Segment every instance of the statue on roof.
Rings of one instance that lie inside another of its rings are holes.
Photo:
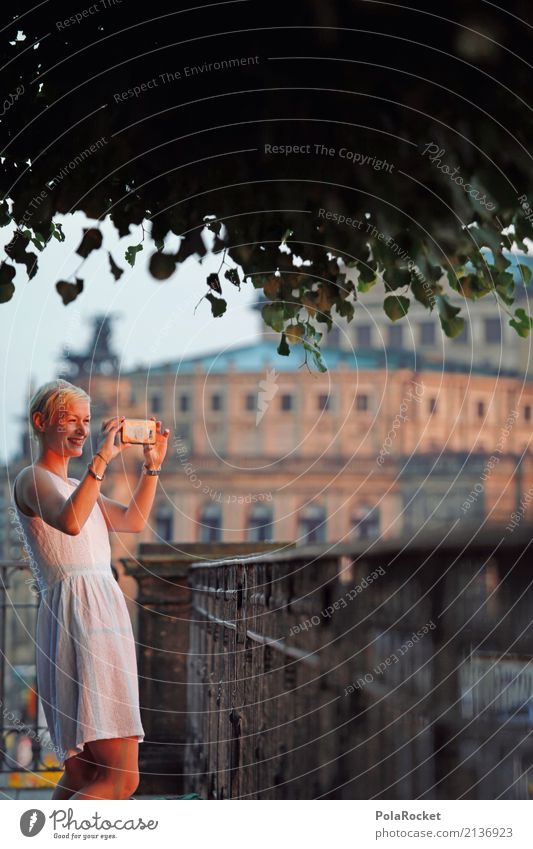
[[[115,314],[98,314],[92,317],[91,322],[93,328],[91,338],[85,351],[77,353],[70,351],[68,346],[64,345],[60,359],[62,364],[61,373],[69,380],[96,374],[105,375],[117,374],[119,369],[119,357],[113,352],[112,341],[112,320],[119,316]]]

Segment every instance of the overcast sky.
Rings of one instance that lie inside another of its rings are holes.
[[[66,240],[62,244],[53,239],[40,257],[40,270],[31,281],[26,282],[25,267],[17,264],[16,290],[11,302],[0,304],[1,409],[0,414],[0,455],[3,463],[18,449],[21,427],[20,416],[24,415],[28,384],[31,377],[37,385],[58,376],[60,352],[65,344],[72,353],[85,349],[90,336],[90,318],[98,313],[115,313],[119,316],[113,323],[114,346],[123,370],[142,363],[151,364],[220,348],[232,347],[252,341],[258,337],[259,315],[250,308],[258,293],[249,282],[242,285],[240,292],[221,276],[224,297],[229,302],[225,316],[213,319],[208,301],[204,299],[194,313],[195,306],[208,289],[205,283],[207,274],[220,268],[220,258],[209,255],[201,265],[196,257],[190,257],[169,280],[160,282],[152,279],[146,267],[153,249],[147,245],[132,268],[124,261],[124,250],[130,245],[139,243],[142,238],[141,227],[120,241],[111,223],[102,226],[104,240],[102,249],[89,256],[76,274],[84,281],[84,289],[77,299],[65,307],[55,288],[58,279],[68,279],[83,261],[75,252],[81,240],[82,228],[89,225],[82,213],[66,217],[56,216],[54,220],[63,224]],[[126,270],[116,283],[109,270],[107,250],[111,250],[115,261]],[[11,228],[0,229],[0,247],[4,247],[11,238]],[[164,249],[177,250],[179,237],[170,237]]]

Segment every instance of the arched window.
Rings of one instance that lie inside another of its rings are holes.
[[[199,537],[199,542],[218,542],[222,540],[222,510],[219,504],[212,503],[203,506],[200,514]]]
[[[271,508],[263,504],[253,505],[248,517],[247,540],[254,542],[271,541],[273,538],[273,513]]]
[[[300,544],[309,543],[320,543],[326,541],[326,511],[324,507],[313,505],[309,505],[300,512],[298,523],[298,541]]]
[[[372,508],[370,505],[360,505],[353,510],[351,516],[351,533],[352,539],[370,539],[379,536],[379,507]]]
[[[156,507],[155,522],[155,531],[158,538],[164,541],[171,541],[173,537],[173,511],[170,505],[166,504],[162,504]]]

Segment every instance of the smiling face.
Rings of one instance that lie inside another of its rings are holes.
[[[77,399],[66,402],[64,406],[59,408],[56,422],[43,425],[42,414],[34,413],[34,420],[41,433],[41,445],[44,450],[50,450],[61,456],[72,457],[81,456],[84,444],[90,432],[90,404],[88,400]]]

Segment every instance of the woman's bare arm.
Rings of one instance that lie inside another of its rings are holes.
[[[69,535],[78,535],[85,524],[93,509],[100,492],[100,482],[87,471],[77,487],[67,499],[59,492],[48,472],[36,465],[28,467],[21,475],[22,499],[29,508],[51,526]],[[119,417],[115,417],[103,425],[97,450],[101,451],[104,459],[97,453],[92,459],[92,466],[97,474],[102,475],[106,467],[105,458],[111,458],[121,451],[114,443],[114,439],[121,422]]]
[[[92,511],[100,490],[100,483],[87,472],[69,498],[65,498],[59,491],[47,471],[36,466],[31,466],[20,475],[19,482],[19,490],[24,503],[47,524],[68,535],[78,535]]]
[[[108,530],[115,532],[123,532],[138,533],[145,528],[154,500],[158,478],[153,476],[148,476],[142,474],[128,506],[100,494],[98,501],[102,510]]]

